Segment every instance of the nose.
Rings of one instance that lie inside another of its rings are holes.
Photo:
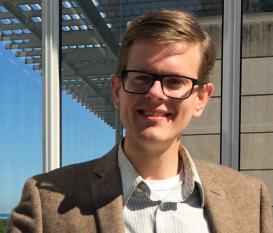
[[[145,96],[147,99],[154,101],[159,101],[157,100],[161,101],[166,99],[167,97],[163,92],[162,86],[160,81],[158,80],[156,80],[150,88],[148,92]]]

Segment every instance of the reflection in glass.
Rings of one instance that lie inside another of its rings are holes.
[[[62,35],[62,78],[61,76],[62,92],[62,165],[89,160],[101,155],[109,150],[113,146],[115,141],[114,134],[115,120],[111,97],[109,80],[115,64],[115,56],[112,50],[108,48],[104,39],[99,33],[102,31],[107,32],[103,26],[96,31],[93,23],[89,18],[91,10],[96,15],[96,9],[92,2],[82,1],[72,1],[74,2],[62,1],[62,21],[61,25]],[[90,6],[94,7],[90,10]]]
[[[20,196],[23,184],[27,178],[35,174],[42,172],[42,90],[41,67],[41,4],[26,4],[15,1],[1,1],[0,6],[0,68],[1,72],[0,79],[0,91],[1,95],[0,102],[0,120],[1,124],[0,129],[0,168],[1,174],[0,185],[1,189],[0,196],[0,214],[1,220],[7,217],[13,207],[18,203]]]

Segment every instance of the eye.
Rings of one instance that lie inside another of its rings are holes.
[[[188,81],[188,80],[182,77],[166,77],[164,80],[164,84],[167,88],[171,88],[174,89],[182,87],[186,85]]]
[[[149,75],[143,74],[135,74],[131,76],[131,81],[135,83],[136,84],[150,84],[150,83],[152,79]]]

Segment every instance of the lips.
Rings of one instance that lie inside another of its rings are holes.
[[[137,112],[146,117],[168,117],[172,114],[170,112],[159,110],[150,110],[138,109]]]

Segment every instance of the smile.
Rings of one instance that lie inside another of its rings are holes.
[[[139,113],[147,117],[168,117],[172,114],[171,113],[159,111],[160,112],[156,111],[152,111],[138,110]]]

